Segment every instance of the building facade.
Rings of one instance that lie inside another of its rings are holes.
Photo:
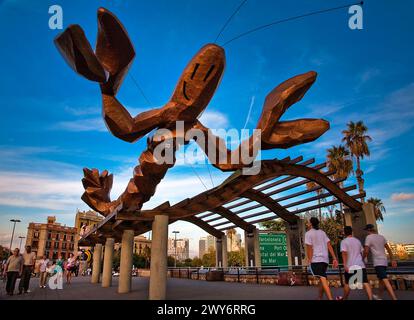
[[[26,239],[26,245],[30,245],[32,247],[32,251],[36,253],[38,259],[45,255],[50,259],[56,259],[60,256],[64,259],[69,258],[70,253],[77,254],[77,229],[73,227],[63,226],[59,223],[56,222],[56,217],[52,216],[49,216],[46,223],[29,223]]]
[[[134,247],[133,252],[138,255],[148,257],[146,256],[150,257],[151,241],[144,236],[141,235],[134,238]]]
[[[237,233],[235,229],[229,229],[231,230],[227,230],[226,234],[227,240],[227,251],[230,252],[240,251],[241,247],[242,249],[241,235],[238,233]]]
[[[210,235],[209,234],[206,238],[206,250],[207,252],[210,251],[214,250],[215,252],[216,248],[216,238],[214,236]]]
[[[187,259],[189,259],[189,239],[183,238],[185,239],[178,239],[176,240],[172,238],[168,238],[168,255],[173,257],[177,259],[179,261],[183,261]]]
[[[87,232],[95,227],[103,220],[103,216],[94,211],[91,210],[87,211],[80,211],[78,210],[75,217],[75,228],[79,231],[79,235],[83,235],[82,234]]]

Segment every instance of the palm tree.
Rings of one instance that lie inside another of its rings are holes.
[[[316,182],[310,181],[306,183],[306,188],[308,191],[316,188],[319,186]],[[319,207],[318,212],[318,216],[319,220],[322,220],[322,209],[323,208]],[[316,190],[315,191],[315,192],[318,196],[322,194],[324,189],[320,188]],[[321,199],[318,199],[318,205],[322,204],[321,203]]]
[[[379,220],[383,221],[384,220],[384,216],[383,216],[386,212],[385,206],[384,205],[381,199],[377,198],[372,198],[372,197],[368,199],[367,202],[373,204],[374,208],[374,213],[377,221]]]
[[[350,153],[344,146],[341,145],[337,146],[333,146],[327,150],[327,166],[330,171],[335,171],[333,177],[335,180],[340,179],[344,179],[348,178],[353,171],[353,163],[350,157]],[[343,216],[343,207],[341,202],[340,204],[340,211]],[[339,185],[342,189],[343,185],[343,182],[340,182]],[[343,219],[344,222],[344,216]]]
[[[347,125],[347,129],[342,132],[344,136],[342,140],[346,145],[350,151],[353,158],[355,158],[357,167],[356,174],[360,194],[364,192],[364,179],[362,178],[363,172],[361,169],[361,160],[365,156],[370,156],[370,151],[368,146],[368,142],[372,141],[372,138],[367,134],[368,130],[367,126],[361,121],[355,123],[351,121]],[[362,198],[362,202],[364,202],[364,198]]]

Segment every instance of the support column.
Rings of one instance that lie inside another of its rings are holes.
[[[112,283],[112,270],[113,260],[114,246],[114,242],[115,242],[113,238],[107,238],[106,241],[104,253],[103,269],[102,280],[102,287],[107,288],[107,287],[111,287]]]
[[[227,241],[227,237],[228,236],[224,235],[222,237],[222,267],[224,268],[228,268],[228,260]]]
[[[124,230],[122,237],[121,249],[120,266],[119,282],[118,289],[118,293],[129,293],[131,289],[132,273],[132,266],[133,260],[132,262],[134,239],[134,230]]]
[[[285,223],[287,235],[288,260],[290,265],[300,265],[304,264],[304,261],[306,257],[305,253],[304,236],[306,229],[304,220],[300,219],[296,224],[290,224],[286,221]]]
[[[95,284],[99,282],[101,270],[101,264],[102,248],[102,244],[96,244],[94,248],[93,257],[93,267],[92,272],[91,283]]]
[[[261,266],[261,261],[259,243],[259,234],[257,229],[252,230],[254,231],[250,232],[245,231],[245,246],[246,262],[245,260],[246,266]]]
[[[227,241],[227,237],[225,234],[220,238],[216,238],[216,267],[219,268],[227,268],[228,266],[228,260]]]
[[[350,210],[345,210],[345,224],[352,227],[353,229],[354,236],[360,240],[364,244],[367,233],[363,230],[366,224],[370,224],[374,225],[374,226],[377,231],[377,226],[373,204],[369,203],[364,203],[362,206],[363,211],[357,212],[350,212]]]
[[[167,276],[167,259],[168,231],[169,217],[166,215],[157,215],[154,218],[152,229],[151,261],[150,273],[149,296],[149,300],[166,300]]]

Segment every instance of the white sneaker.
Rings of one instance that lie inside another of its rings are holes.
[[[376,300],[383,300],[381,297],[375,294],[373,294],[373,299]]]

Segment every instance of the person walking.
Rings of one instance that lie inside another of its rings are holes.
[[[35,253],[31,251],[31,246],[29,245],[24,248],[26,249],[24,254],[22,255],[24,264],[20,282],[19,285],[19,294],[22,294],[22,292],[26,293],[30,292],[29,290],[30,280],[32,273],[34,270],[36,259],[36,255]]]
[[[4,276],[7,277],[6,287],[6,291],[8,295],[13,295],[14,293],[16,281],[18,277],[22,274],[23,270],[23,259],[20,254],[20,250],[18,248],[14,249],[13,253],[8,259],[5,264],[4,271]]]
[[[329,300],[333,300],[332,294],[329,285],[326,272],[329,264],[329,252],[333,259],[333,268],[338,268],[338,261],[329,239],[324,231],[319,229],[319,221],[316,217],[312,217],[309,221],[308,227],[311,229],[305,233],[305,242],[308,258],[310,261],[310,269],[312,274],[320,279],[318,291],[319,293],[318,298],[319,300],[323,299],[324,292]]]
[[[349,282],[352,276],[356,275],[361,271],[362,278],[362,282],[366,292],[369,300],[372,300],[373,296],[371,287],[369,283],[368,278],[367,272],[365,264],[363,260],[363,254],[364,250],[361,243],[357,238],[353,237],[353,230],[351,226],[345,226],[344,231],[345,239],[341,241],[341,251],[345,272],[344,277],[345,275],[344,295],[342,298],[343,300],[347,300],[349,296],[350,292],[350,287]]]
[[[70,253],[70,255],[66,263],[66,280],[67,284],[71,284],[72,273],[73,273],[75,268],[76,258],[73,253]]]
[[[49,260],[44,254],[42,258],[39,262],[40,279],[39,286],[41,288],[46,288],[47,277],[48,271],[47,273],[47,269],[49,265]]]
[[[387,251],[393,268],[397,267],[397,262],[393,259],[393,254],[389,246],[385,237],[377,233],[374,226],[368,223],[364,229],[369,233],[365,240],[364,259],[367,259],[370,252],[371,252],[374,266],[377,276],[380,282],[379,296],[374,295],[374,298],[381,301],[385,286],[385,288],[393,300],[397,300],[397,298],[390,282],[388,279],[387,271],[388,261],[385,251]]]

